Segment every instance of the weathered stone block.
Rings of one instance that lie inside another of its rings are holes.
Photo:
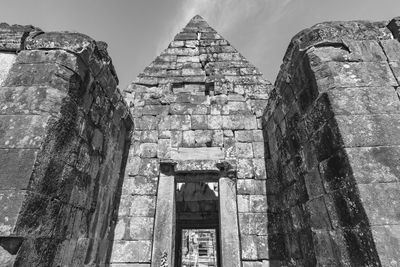
[[[329,194],[325,195],[325,202],[333,228],[346,227],[350,228],[359,225],[363,226],[366,222],[365,212],[362,206],[358,192],[354,187],[349,188],[337,190]]]
[[[208,113],[208,109],[206,105],[197,104],[187,103],[172,103],[170,106],[170,110],[171,114],[186,115],[184,114],[195,115],[205,115]]]
[[[0,117],[0,131],[3,133],[0,137],[0,148],[39,148],[44,137],[49,116],[31,115],[25,115],[21,116],[17,115],[6,115]]]
[[[247,195],[245,194],[256,195],[265,195],[266,193],[266,184],[264,180],[243,179],[242,179],[241,179],[237,181],[237,193]]]
[[[71,85],[70,81],[74,75],[74,72],[63,66],[52,63],[44,63],[42,64],[14,64],[10,70],[8,74],[7,78],[3,83],[4,86],[14,87],[17,86],[39,86],[39,85],[52,87],[57,88],[63,91],[68,91]]]
[[[192,119],[191,123],[193,131],[194,130],[203,130],[208,129],[208,124],[207,115],[192,115],[191,119]]]
[[[126,174],[130,176],[133,176],[138,175],[141,164],[141,158],[137,156],[129,155],[128,158],[126,166]],[[130,151],[131,152],[133,149],[130,150]]]
[[[265,162],[264,158],[255,158],[254,160],[253,158],[253,163],[254,169],[255,179],[260,179],[264,180],[267,178],[266,173]]]
[[[267,213],[239,213],[239,219],[240,231],[242,235],[266,235],[268,231],[268,222]]]
[[[126,234],[127,226],[128,225],[126,221],[127,221],[129,217],[119,217],[118,220],[114,230],[114,240],[123,240]]]
[[[400,220],[398,210],[400,203],[400,182],[392,182],[394,183],[364,184],[359,184],[358,187],[360,193],[360,197],[362,204],[364,208],[369,221],[371,225],[383,225],[387,224],[392,225],[396,225],[400,224]]]
[[[0,53],[0,84],[1,86],[6,79],[13,64],[15,63],[17,55],[10,53]]]
[[[57,116],[60,110],[60,104],[63,98],[67,96],[66,92],[63,92],[54,88],[48,87],[34,86],[29,87],[3,87],[0,93],[0,114],[7,115],[26,114],[26,113],[38,115],[42,114],[43,112],[47,112]]]
[[[237,195],[237,200],[238,212],[242,213],[245,212],[249,212],[250,208],[250,195]]]
[[[389,62],[389,64],[394,75],[399,82],[400,80],[400,62],[396,61],[391,61],[393,62]],[[397,91],[398,93],[398,90]]]
[[[247,260],[256,260],[267,259],[268,257],[268,243],[267,236],[245,235],[244,234],[241,238],[242,250],[242,259]]]
[[[167,130],[160,130],[158,133],[158,137],[161,139],[171,139],[171,131]]]
[[[24,36],[29,34],[31,32],[35,32],[42,31],[38,28],[36,28],[32,26],[12,25],[8,25],[7,23],[2,23],[1,28],[0,42],[1,44],[0,49],[3,51],[17,52],[24,48],[23,39],[24,41]]]
[[[66,67],[76,72],[82,79],[85,75],[85,73],[88,69],[83,60],[78,57],[74,54],[60,49],[61,50],[23,50],[18,53],[17,63],[28,64],[34,64],[53,63],[61,65]]]
[[[23,202],[25,199],[26,195],[25,191],[5,190],[0,190],[0,200],[2,204],[2,208],[0,216],[0,234],[3,236],[8,236],[13,233],[16,226],[17,221]]]
[[[313,230],[313,241],[315,245],[316,243],[315,252],[316,256],[317,264],[324,265],[339,265],[338,258],[335,254],[337,248],[336,248],[332,238],[328,230]]]
[[[215,160],[224,159],[224,154],[222,148],[217,147],[185,148],[182,147],[177,150],[177,152],[173,154],[171,158],[174,160]]]
[[[171,129],[174,130],[190,130],[191,128],[191,119],[190,115],[172,115],[170,116],[171,124]]]
[[[91,38],[86,35],[79,33],[74,33],[70,32],[66,33],[54,32],[47,32],[42,34],[31,37],[33,38],[28,38],[26,42],[26,46],[28,50],[43,49],[54,49],[54,48],[67,50],[79,54],[85,52],[91,53],[94,49],[95,45],[95,41]]]
[[[157,177],[139,176],[135,176],[133,177],[125,177],[122,189],[122,194],[125,195],[156,195],[157,183]]]
[[[155,212],[155,198],[154,196],[140,195],[134,195],[130,197],[131,204],[130,213],[131,216],[154,216]]]
[[[155,116],[151,116],[145,115],[147,116],[143,116],[140,118],[134,118],[134,126],[135,130],[156,130],[158,124],[157,119]],[[165,128],[168,129],[170,128]]]
[[[229,101],[226,105],[222,106],[221,113],[222,115],[235,114],[251,114],[251,111],[245,102]]]
[[[387,146],[383,147],[361,147],[345,148],[353,173],[354,177],[359,184],[374,183],[381,183],[396,182],[400,176],[400,170],[397,163],[400,158],[400,149],[396,146]]]
[[[314,229],[326,229],[328,230],[332,228],[331,224],[327,210],[324,199],[324,197],[319,197],[311,200],[307,202],[305,206],[310,217],[310,226]]]
[[[384,113],[398,113],[400,109],[400,104],[396,93],[393,89],[393,87],[387,86],[382,87],[365,87],[332,89],[328,93],[331,106],[332,104],[332,109],[336,115],[353,115]]]
[[[145,176],[155,177],[158,176],[159,172],[159,160],[157,159],[150,159],[145,158],[141,159],[138,175]]]
[[[182,146],[187,147],[194,147],[195,145],[195,135],[194,131],[183,131],[182,134]]]
[[[346,40],[346,45],[351,52],[351,53],[345,50],[338,47],[319,47],[308,52],[309,56],[313,58],[315,55],[322,62],[330,61],[345,62],[355,62],[359,61],[370,62],[377,62],[386,61],[386,58],[378,41],[374,40]]]
[[[322,84],[319,84],[320,89],[324,88],[336,86],[340,87],[365,86],[396,86],[397,84],[387,62],[356,62],[358,63],[350,62],[344,64],[336,62],[328,62],[321,64],[318,68],[327,67],[331,71],[331,75],[329,78],[333,80],[328,84],[322,87]],[[317,80],[319,77],[320,70],[313,67]]]
[[[181,146],[183,137],[183,132],[181,131],[171,131],[171,146],[173,147],[177,147]]]
[[[257,126],[256,117],[251,115],[233,115],[225,116],[227,115],[223,116],[222,117],[222,128],[227,130],[231,129],[232,130],[241,130],[245,129],[246,130],[257,129]]]
[[[338,189],[350,187],[354,183],[353,178],[351,174],[351,168],[348,162],[347,157],[341,150],[326,160],[322,161],[319,166],[319,168],[323,184],[326,192],[330,192]]]
[[[207,115],[208,130],[209,129],[213,130],[216,129],[222,129],[222,123],[223,117],[219,115]]]
[[[130,228],[129,235],[132,240],[152,240],[153,236],[153,231],[154,217],[131,217],[130,219],[129,217],[130,224]]]
[[[146,105],[142,108],[141,113],[144,115],[164,115],[168,114],[168,112],[170,108],[170,106],[164,105]]]
[[[37,151],[39,150],[33,149],[3,149],[2,153],[0,153],[0,189],[27,189],[36,159]]]
[[[236,158],[237,153],[236,150],[236,143],[234,138],[232,137],[224,137],[224,149],[225,157],[228,158]]]
[[[2,247],[0,247],[0,265],[5,266],[13,266],[15,261],[16,255],[11,254],[11,253]]]
[[[312,136],[311,142],[305,146],[308,146],[307,153],[308,151],[307,158],[309,168],[313,168],[315,163],[322,161],[328,158],[343,146],[342,134],[340,136],[340,131],[335,121],[330,120],[319,130]]]
[[[238,211],[241,212],[267,212],[267,203],[266,196],[264,195],[238,195],[238,200],[237,198],[238,204]]]
[[[152,242],[149,240],[138,240],[136,241],[119,241],[114,243],[113,249],[111,257],[111,262],[118,263],[118,262],[125,263],[133,263],[144,262],[142,263],[150,262],[151,256],[151,246]]]
[[[219,161],[213,160],[178,160],[175,165],[174,169],[176,173],[183,172],[181,173],[194,172],[218,172],[221,170],[216,166]]]
[[[128,216],[130,215],[131,201],[132,200],[130,195],[121,195],[121,197],[119,205],[118,215],[119,217]]]
[[[365,115],[343,116],[336,116],[339,128],[342,134],[343,140],[346,147],[389,145],[395,145],[400,144],[400,120],[397,115],[383,114],[381,115]]]
[[[235,139],[239,142],[252,142],[253,140],[253,131],[247,130],[238,130],[240,131],[235,131]]]
[[[253,158],[253,154],[252,143],[239,143],[239,142],[235,144],[237,156],[239,158]]]
[[[382,266],[391,266],[395,265],[400,257],[400,248],[399,244],[400,236],[400,225],[384,225],[382,226],[372,226],[371,229],[374,238],[375,244]]]
[[[169,159],[171,156],[171,148],[172,150],[171,140],[169,139],[159,139],[157,149],[157,157],[161,159]]]
[[[154,143],[141,143],[139,149],[139,153],[140,157],[145,158],[152,158],[157,157],[158,144]]]
[[[254,168],[252,159],[239,158],[237,161],[237,167],[238,169],[237,174],[237,178],[242,179],[250,179],[254,177]]]
[[[319,196],[325,193],[319,171],[317,169],[313,169],[305,174],[304,177],[305,185],[307,189],[308,194],[311,199],[315,197]]]

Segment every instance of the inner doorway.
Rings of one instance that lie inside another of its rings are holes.
[[[175,249],[176,253],[175,260],[175,266],[180,267],[216,267],[221,266],[220,262],[219,211],[218,182],[185,182],[183,183],[176,183],[176,232]]]

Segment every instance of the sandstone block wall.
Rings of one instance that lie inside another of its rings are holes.
[[[153,243],[153,225],[157,200],[161,201],[157,193],[157,185],[160,173],[160,164],[164,162],[174,162],[176,171],[192,172],[194,179],[197,173],[211,170],[218,171],[216,164],[223,161],[229,161],[237,172],[236,183],[239,228],[240,232],[241,258],[246,266],[255,266],[268,258],[266,224],[266,194],[263,138],[261,128],[261,118],[271,86],[252,65],[200,17],[197,16],[177,35],[166,50],[149,65],[127,89],[125,97],[130,104],[135,123],[133,137],[126,170],[111,262],[117,266],[150,266]],[[231,227],[227,225],[221,227]]]
[[[269,253],[274,266],[398,266],[400,257],[399,236],[399,207],[400,195],[399,172],[400,103],[398,93],[399,77],[400,42],[392,37],[398,37],[399,23],[395,18],[387,28],[388,22],[373,23],[364,21],[321,23],[299,33],[291,41],[263,118],[263,129],[265,134],[267,178]]]
[[[124,92],[125,101],[117,88],[118,80],[104,44],[79,33],[44,32],[35,27],[0,24],[0,253],[0,266],[85,266],[146,267],[165,264],[173,258],[175,212],[174,195],[175,182],[216,181],[220,182],[221,235],[227,245],[221,249],[224,265],[249,267],[282,266],[398,266],[400,257],[399,213],[400,107],[398,91],[400,76],[400,18],[386,22],[370,22],[362,21],[321,23],[299,33],[291,41],[274,89],[250,63],[200,17],[196,15],[165,49]],[[156,243],[168,243],[169,252],[160,250]]]
[[[44,32],[35,27],[0,24],[0,201],[1,205],[0,220],[0,266],[81,266],[104,266],[109,257],[113,234],[115,212],[119,202],[119,196],[130,139],[132,120],[128,115],[128,110],[117,88],[118,79],[106,50],[106,44],[77,33]]]

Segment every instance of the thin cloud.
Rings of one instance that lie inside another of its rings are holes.
[[[177,10],[176,15],[168,32],[162,39],[157,48],[160,53],[172,39],[174,35],[180,31],[192,17],[198,14],[205,18],[219,33],[229,35],[229,33],[234,32],[237,26],[251,19],[252,20],[256,19],[258,22],[258,28],[261,30],[265,24],[276,22],[284,16],[287,5],[294,0],[209,0],[181,0],[181,8]],[[258,29],[251,29],[257,32]]]

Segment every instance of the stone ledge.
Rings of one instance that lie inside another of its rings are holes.
[[[218,147],[210,147],[188,148],[183,148],[181,147],[177,150],[173,152],[175,153],[171,153],[171,159],[174,160],[178,161],[195,160],[217,160],[224,159],[224,152],[222,148]]]

